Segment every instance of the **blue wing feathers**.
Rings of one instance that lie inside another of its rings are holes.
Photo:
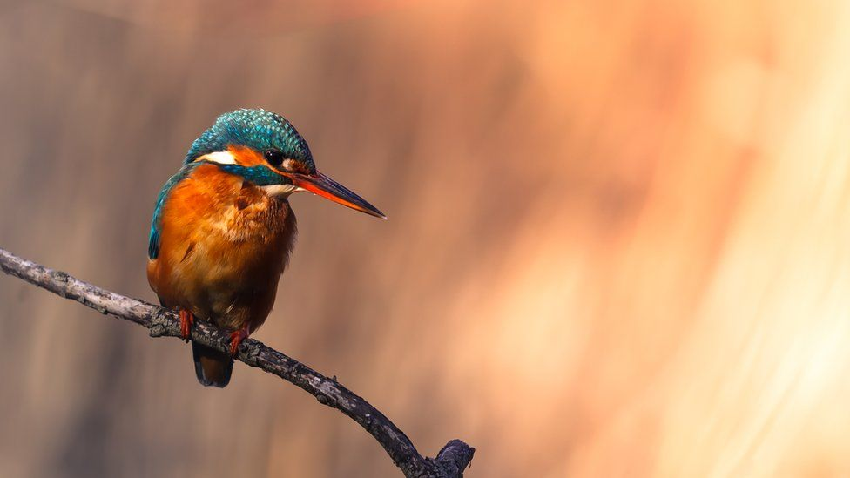
[[[158,196],[154,210],[149,238],[148,259],[157,259],[159,254],[161,221],[160,218],[164,204],[174,186],[187,177],[198,164],[189,164],[182,168],[165,183]]]

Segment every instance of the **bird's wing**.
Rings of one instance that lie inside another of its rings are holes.
[[[148,259],[157,259],[159,254],[161,221],[161,215],[164,204],[174,186],[187,177],[197,166],[196,162],[184,166],[165,183],[158,196],[153,214],[149,238]]]

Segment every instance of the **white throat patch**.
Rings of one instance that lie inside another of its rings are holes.
[[[304,191],[304,189],[294,185],[266,185],[264,186],[258,186],[268,195],[274,197],[285,198],[294,192]]]

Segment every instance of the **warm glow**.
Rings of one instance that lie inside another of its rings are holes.
[[[147,230],[156,192],[178,167],[192,139],[224,110],[259,106],[285,114],[309,142],[318,166],[380,207],[392,219],[380,222],[307,194],[291,196],[301,234],[272,315],[256,337],[338,378],[393,418],[425,453],[434,454],[449,438],[462,438],[479,449],[468,477],[749,477],[850,476],[850,3],[794,0],[789,2],[691,1],[414,2],[242,2],[69,0],[0,7],[0,139],[5,149],[0,164],[0,246],[126,294],[154,299],[143,278]],[[395,476],[391,462],[363,430],[293,387],[238,365],[230,388],[212,393],[195,382],[188,346],[157,340],[8,278],[0,278],[0,409],[5,410],[0,438],[0,476]]]

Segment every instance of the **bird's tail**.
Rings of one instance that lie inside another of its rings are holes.
[[[230,355],[192,341],[192,353],[197,379],[203,386],[224,387],[229,383],[232,374],[234,362]]]

